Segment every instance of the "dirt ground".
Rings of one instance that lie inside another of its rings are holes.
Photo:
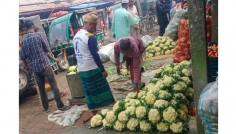
[[[43,113],[43,108],[40,104],[37,92],[34,88],[26,92],[19,100],[19,133],[22,134],[56,134],[60,133],[69,134],[77,133],[81,134],[88,133],[88,134],[97,133],[97,129],[87,129],[89,122],[90,116],[86,111],[82,114],[79,120],[77,120],[73,126],[64,128],[56,124],[57,123],[48,122],[48,113]],[[66,72],[61,72],[61,70],[57,76],[56,74],[56,79],[61,90],[67,93],[62,98],[63,103],[69,105],[68,99],[70,98],[70,90],[67,81],[66,76]],[[124,81],[111,81],[118,77],[115,74],[109,77],[110,84],[115,100],[119,100],[125,97],[128,92],[115,90],[115,89],[127,82],[127,78],[123,78]],[[195,134],[196,132],[196,124],[195,117],[191,117],[190,124],[190,132],[188,133]],[[142,80],[146,83],[148,83],[151,76],[153,71],[149,70],[142,76]],[[50,112],[57,111],[56,105],[54,99],[48,103],[52,106],[49,107]],[[163,60],[156,60],[158,61],[148,63],[148,66],[152,65],[153,66],[160,62],[167,62],[165,63],[171,62],[171,59],[167,59]],[[114,41],[114,39],[107,35],[104,39],[106,44],[110,43]],[[104,65],[107,69],[113,66],[111,62],[104,63]],[[155,38],[159,30],[155,26],[155,32],[152,37]],[[102,131],[98,133],[116,133],[118,132],[112,131]],[[125,134],[127,134],[131,132],[123,132]],[[112,107],[108,107],[109,109]]]

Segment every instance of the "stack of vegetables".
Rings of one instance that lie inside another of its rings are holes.
[[[186,19],[181,19],[179,23],[178,30],[179,31],[178,34],[178,40],[176,41],[176,45],[174,49],[173,56],[173,61],[174,63],[178,63],[182,61],[191,59],[190,48],[190,43],[189,26],[189,21]]]
[[[208,56],[212,58],[217,57],[218,57],[218,45],[217,44],[213,44],[213,45],[208,47]]]
[[[134,92],[128,93],[125,99],[119,101],[114,105],[112,110],[107,109],[103,109],[98,113],[91,119],[91,127],[96,127],[103,126],[98,130],[107,129],[113,129],[118,131],[122,131],[126,129],[131,131],[135,131],[150,132],[154,130],[161,132],[166,132],[170,130],[174,133],[179,133],[187,131],[187,123],[189,119],[188,114],[188,110],[187,106],[193,99],[194,95],[194,91],[192,87],[191,74],[188,68],[190,62],[186,61],[180,62],[182,63],[171,64],[160,68],[156,70],[154,78],[150,82],[145,88],[138,93]]]
[[[207,15],[206,17],[206,21],[207,35],[207,41],[208,43],[211,42],[211,20],[212,22],[211,16]]]
[[[148,44],[147,48],[146,49],[146,56],[147,58],[163,55],[169,55],[173,53],[173,48],[175,47],[175,43],[172,39],[168,37],[164,37],[158,36],[154,41],[150,41]]]
[[[77,65],[75,66],[71,66],[69,67],[67,75],[71,75],[76,74],[79,72]]]

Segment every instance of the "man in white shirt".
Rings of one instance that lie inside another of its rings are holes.
[[[132,14],[132,16],[138,15],[138,12],[136,6],[134,4],[134,0],[129,0],[129,8],[126,10]],[[139,37],[139,20],[136,24],[136,25],[131,26],[130,33],[131,36],[134,36]]]

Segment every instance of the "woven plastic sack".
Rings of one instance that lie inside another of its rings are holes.
[[[165,32],[164,36],[168,36],[169,37],[173,40],[176,40],[177,39],[178,31],[178,27],[180,19],[184,18],[183,17],[184,12],[185,14],[185,10],[181,9],[177,9],[176,12],[171,20],[168,25],[166,29],[165,28]]]
[[[153,41],[151,37],[152,36],[146,35],[141,38],[141,39],[145,47],[147,47],[149,41]]]
[[[114,48],[114,44],[116,43],[111,43],[105,46],[101,47],[98,53],[102,62],[104,63],[109,61],[110,56]]]
[[[217,134],[218,132],[218,77],[215,82],[212,82],[206,85],[206,86],[202,92],[199,99],[198,108],[198,113],[200,116],[202,120],[202,124],[204,128],[205,132],[205,134]]]

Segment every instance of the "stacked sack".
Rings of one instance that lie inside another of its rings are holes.
[[[176,45],[173,52],[173,61],[174,63],[178,63],[185,60],[189,60],[191,59],[190,46],[190,42],[189,25],[189,21],[186,19],[181,19],[179,23],[178,30],[179,31],[178,34],[178,40],[176,41]]]

